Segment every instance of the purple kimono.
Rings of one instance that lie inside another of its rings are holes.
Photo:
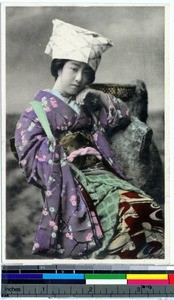
[[[107,118],[109,113],[102,107],[98,116],[98,121],[99,127],[95,129],[93,119],[80,108],[80,114],[76,113],[71,107],[53,94],[46,91],[40,91],[35,97],[35,101],[41,102],[46,114],[53,134],[56,140],[55,150],[51,150],[50,143],[46,134],[39,121],[37,116],[32,107],[29,107],[21,116],[16,128],[15,135],[15,145],[18,153],[20,166],[28,182],[35,185],[41,189],[44,200],[44,204],[41,219],[37,230],[33,249],[33,253],[60,258],[79,258],[99,248],[103,235],[102,229],[93,204],[83,187],[74,177],[70,165],[67,160],[65,152],[59,141],[60,134],[68,131],[75,132],[84,129],[90,132],[97,149],[116,175],[123,178],[120,170],[110,146],[103,133],[110,127],[118,127],[127,126],[130,122],[130,118],[127,107],[122,101],[111,96],[112,103],[117,108],[117,117],[113,122],[108,124]]]

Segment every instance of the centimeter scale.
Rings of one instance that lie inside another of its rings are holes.
[[[160,271],[156,270],[135,271],[131,270],[125,271],[117,269],[118,270],[78,270],[78,266],[76,269],[62,269],[58,266],[2,266],[2,274],[1,297],[63,297],[116,297],[120,298],[127,297],[174,297],[174,270],[169,271],[165,270]]]

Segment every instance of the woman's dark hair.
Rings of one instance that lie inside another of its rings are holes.
[[[64,65],[68,60],[66,59],[53,59],[51,63],[51,73],[52,75],[55,79],[56,81],[58,76],[58,71],[62,69]],[[91,68],[89,66],[90,71],[89,80],[88,84],[92,84],[94,82],[95,78],[95,71]]]

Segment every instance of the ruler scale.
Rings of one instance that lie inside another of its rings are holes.
[[[174,270],[166,271],[168,270],[135,270],[137,271],[130,270],[126,271],[117,269],[118,270],[107,270],[106,268],[103,270],[92,270],[88,269],[84,270],[66,268],[64,269],[59,266],[32,266],[7,266],[3,266],[2,271],[1,298],[9,297],[72,297],[116,297],[114,298],[133,297],[174,297]]]
[[[174,287],[168,286],[169,285],[163,286],[149,286],[147,287],[139,285],[135,285],[129,286],[122,285],[118,286],[114,285],[96,285],[98,286],[92,285],[68,285],[68,286],[56,284],[52,285],[46,285],[28,284],[22,285],[19,284],[14,287],[14,285],[2,285],[2,297],[26,297],[30,296],[33,297],[49,297],[53,295],[61,297],[63,296],[72,297],[76,297],[77,295],[82,297],[86,296],[97,297],[101,295],[111,297],[133,297],[137,295],[143,297],[174,297]]]

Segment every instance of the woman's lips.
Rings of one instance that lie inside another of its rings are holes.
[[[81,86],[79,85],[72,84],[71,86],[77,88],[79,88]]]

